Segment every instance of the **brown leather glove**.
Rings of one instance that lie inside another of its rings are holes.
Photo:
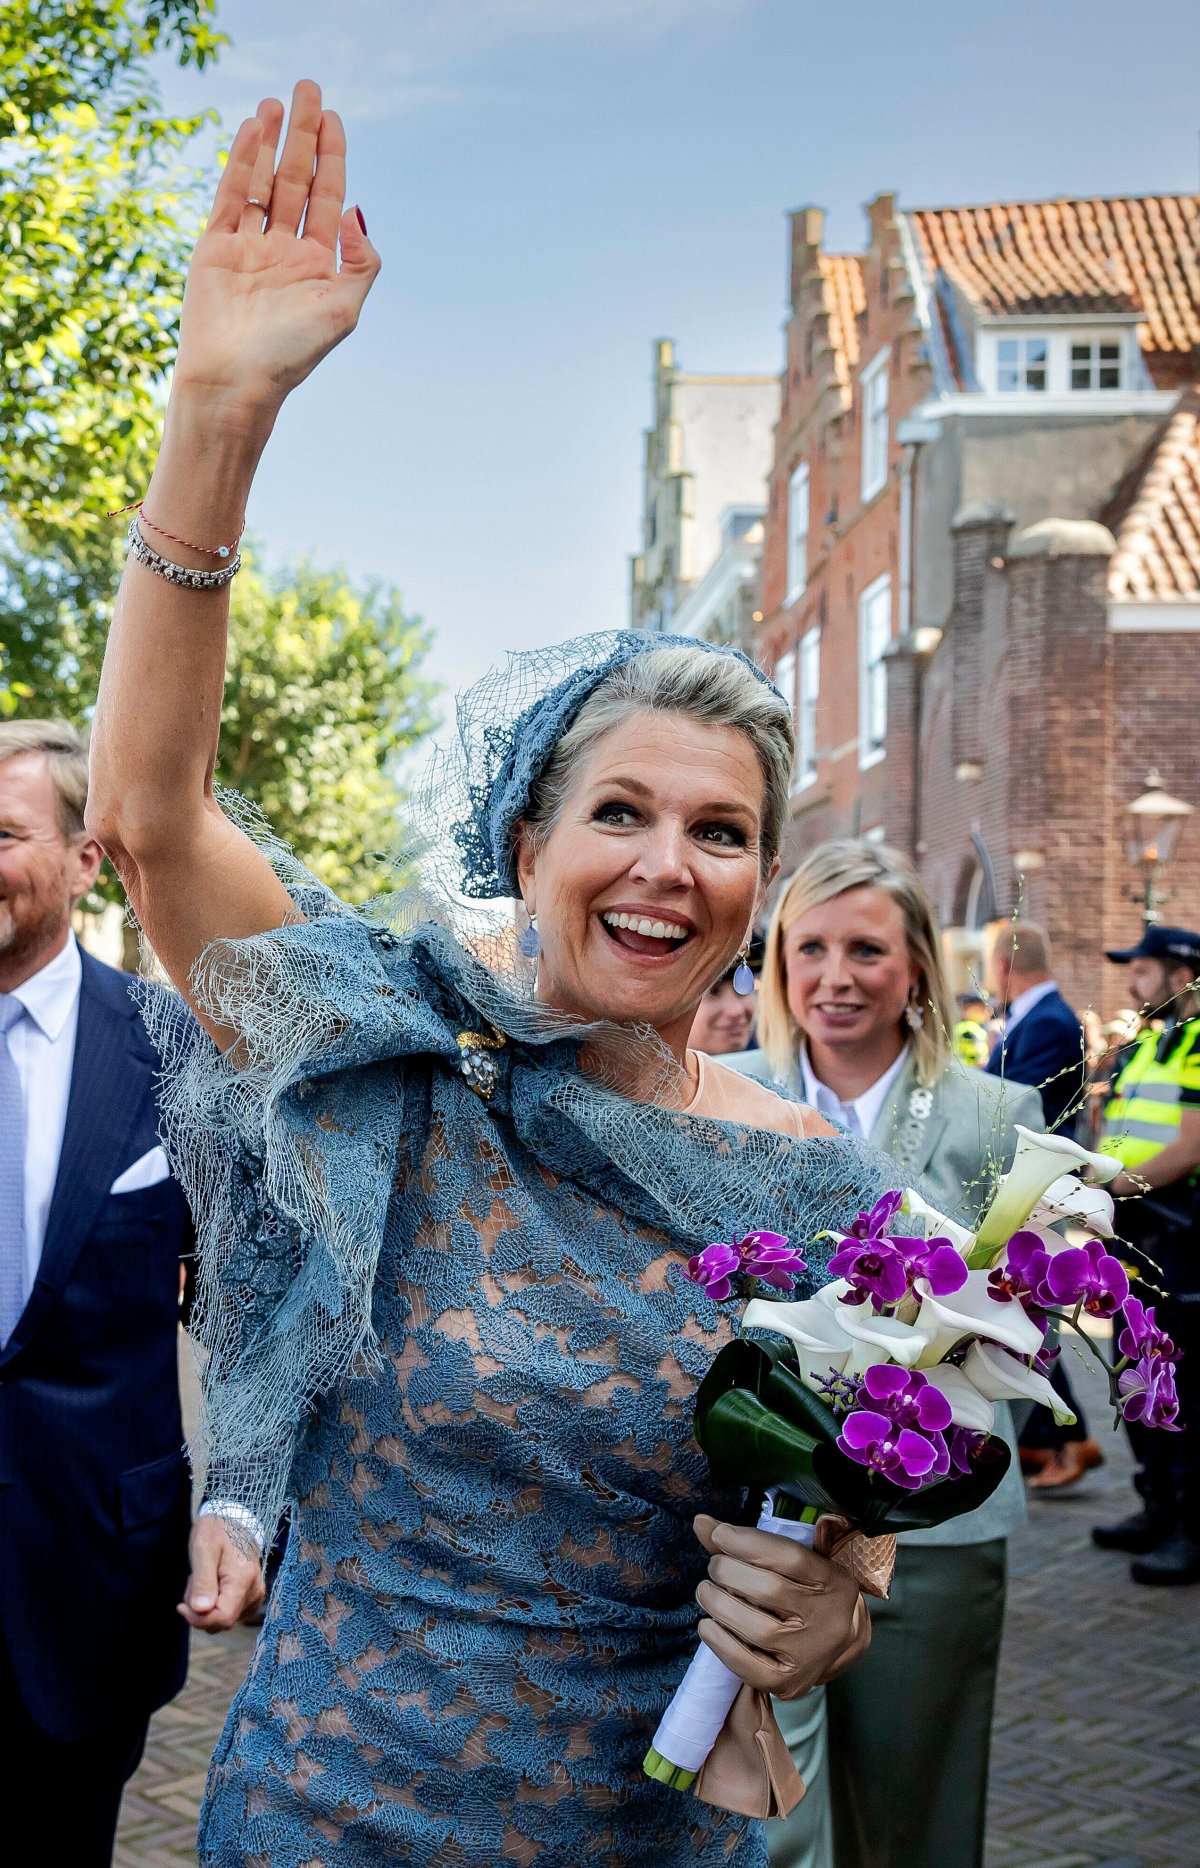
[[[705,1616],[699,1625],[700,1638],[734,1674],[753,1687],[783,1699],[793,1699],[834,1678],[861,1657],[871,1642],[871,1622],[857,1581],[846,1570],[815,1551],[778,1535],[723,1523],[705,1514],[694,1519],[694,1531],[711,1558],[707,1575],[695,1593]]]

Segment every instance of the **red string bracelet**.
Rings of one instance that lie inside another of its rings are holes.
[[[141,514],[142,519],[163,537],[176,544],[201,554],[226,559],[234,552],[245,531],[245,523],[244,519],[236,538],[231,545],[224,545],[217,547],[205,547],[171,534],[151,520],[144,510],[143,502],[139,501],[109,512],[107,516],[121,516],[126,513],[137,511]]]

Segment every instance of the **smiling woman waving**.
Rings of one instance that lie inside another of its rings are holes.
[[[809,1240],[870,1204],[885,1184],[880,1160],[802,1108],[688,1050],[696,1004],[745,946],[777,862],[793,748],[787,705],[749,661],[693,643],[619,633],[520,658],[459,703],[459,741],[413,802],[403,890],[362,916],[330,896],[268,839],[248,835],[213,792],[229,585],[255,469],[284,398],[355,324],[379,264],[359,213],[344,211],[345,142],[339,121],[310,82],[298,86],[278,167],[282,105],[269,99],[238,133],[188,279],[178,363],[159,463],[132,536],[95,729],[91,820],[181,996],[149,1007],[164,1053],[168,1144],[199,1217],[202,1273],[196,1325],[205,1343],[207,1491],[185,1611],[197,1627],[228,1627],[258,1581],[251,1543],[288,1518],[287,1548],[253,1664],[218,1746],[202,1817],[200,1860],[224,1868],[412,1864],[752,1868],[766,1859],[760,1825],[647,1780],[640,1761],[699,1632],[733,1671],[804,1693],[866,1644],[857,1585],[820,1555],[732,1523],[759,1501],[714,1493],[691,1433],[691,1398],[731,1324],[681,1269],[703,1242],[757,1225]]]

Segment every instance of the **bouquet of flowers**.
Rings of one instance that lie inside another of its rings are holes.
[[[812,1543],[821,1516],[832,1513],[842,1529],[875,1535],[928,1527],[975,1509],[997,1488],[1011,1460],[1008,1445],[993,1430],[996,1401],[1024,1398],[1048,1405],[1061,1423],[1075,1419],[1049,1381],[1056,1325],[1071,1329],[1098,1356],[1081,1319],[1125,1315],[1110,1383],[1114,1410],[1148,1425],[1176,1429],[1175,1346],[1130,1292],[1126,1270],[1105,1244],[1114,1237],[1112,1197],[1077,1176],[1110,1179],[1120,1164],[1061,1138],[1020,1129],[1014,1161],[974,1234],[937,1212],[912,1191],[888,1193],[834,1240],[830,1283],[802,1302],[752,1297],[741,1317],[741,1336],[719,1353],[698,1392],[694,1430],[716,1480],[766,1492],[760,1527]],[[702,1646],[665,1714],[644,1764],[648,1774],[679,1789],[689,1788],[715,1743],[741,1682]],[[688,1275],[720,1303],[748,1284],[788,1293],[805,1266],[798,1250],[780,1235],[754,1231],[730,1243],[711,1244],[689,1262]],[[1077,1245],[1054,1230],[1065,1222],[1086,1240]]]

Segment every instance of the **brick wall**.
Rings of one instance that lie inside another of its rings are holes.
[[[1111,828],[1110,864],[1120,884],[1111,888],[1103,905],[1104,945],[1124,945],[1136,938],[1141,922],[1136,904],[1121,897],[1132,875],[1124,854],[1123,808],[1144,790],[1148,769],[1156,767],[1165,790],[1197,807],[1195,817],[1186,824],[1164,882],[1171,895],[1159,911],[1164,922],[1200,930],[1200,633],[1118,633],[1110,637],[1113,670],[1114,724],[1109,750],[1110,786],[1115,806]],[[1118,968],[1106,967],[1104,1002],[1108,1008],[1125,1003]]]
[[[821,840],[881,828],[888,840],[915,853],[944,926],[963,926],[987,855],[994,874],[994,911],[1003,918],[1019,910],[1046,924],[1055,942],[1058,976],[1077,1003],[1111,1011],[1124,1001],[1121,973],[1101,959],[1104,947],[1132,941],[1141,925],[1123,845],[1123,812],[1156,764],[1167,789],[1200,807],[1200,634],[1114,634],[1108,626],[1106,581],[1112,537],[1091,520],[1046,521],[1011,539],[1009,514],[985,497],[958,513],[951,535],[921,535],[913,550],[952,564],[953,596],[942,631],[921,629],[901,640],[900,531],[904,453],[895,431],[926,395],[931,379],[901,249],[892,196],[871,203],[869,244],[860,261],[864,304],[847,345],[836,348],[819,210],[803,209],[791,218],[791,312],[766,526],[758,657],[769,670],[815,624],[822,629],[815,782],[798,792],[783,853],[785,869]],[[887,756],[864,771],[858,763],[858,605],[863,590],[885,572],[892,578],[892,645],[887,662],[889,702]],[[862,372],[889,346],[889,477],[866,504],[861,498]],[[800,461],[809,465],[808,585],[788,604],[788,482]],[[1200,826],[1186,829],[1172,872],[1165,919],[1200,928]]]
[[[798,794],[784,857],[792,860],[828,836],[869,830],[888,823],[893,791],[893,754],[865,770],[859,768],[858,615],[860,594],[881,575],[890,575],[893,635],[900,628],[899,556],[901,449],[896,441],[896,425],[924,395],[929,378],[890,196],[881,196],[870,208],[870,245],[861,262],[865,300],[848,353],[834,347],[826,279],[820,267],[822,215],[809,208],[792,216],[791,293],[783,400],[771,480],[763,569],[763,612],[758,653],[769,670],[815,624],[821,628],[820,690],[817,711],[817,781]],[[867,503],[861,498],[862,372],[889,346],[889,455],[887,483]],[[799,463],[808,463],[810,512],[807,586],[798,601],[788,605],[788,482]]]
[[[1128,892],[1134,880],[1124,852],[1124,808],[1144,789],[1148,767],[1157,766],[1166,790],[1200,806],[1200,634],[1114,634],[1108,627],[1107,578],[1112,536],[1092,523],[1047,521],[1016,537],[997,569],[994,534],[985,559],[969,526],[956,533],[956,597],[952,623],[923,668],[917,760],[917,857],[943,925],[961,925],[966,914],[966,887],[979,862],[972,832],[982,839],[994,863],[999,916],[1020,912],[1046,926],[1054,943],[1056,976],[1077,1007],[1096,1005],[1106,1016],[1128,1001],[1121,971],[1103,961],[1103,949],[1135,941],[1142,919]],[[1167,880],[1173,893],[1162,918],[1200,928],[1200,825],[1187,826]],[[960,707],[979,724],[974,740],[957,721]],[[967,638],[974,640],[975,671],[964,656]],[[965,775],[957,751],[973,764]],[[1017,856],[1033,859],[1019,871]]]

